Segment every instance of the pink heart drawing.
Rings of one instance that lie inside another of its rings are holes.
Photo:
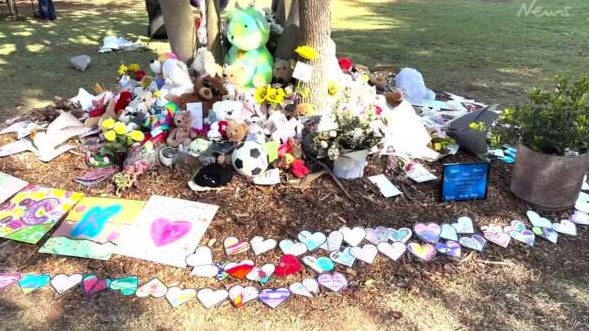
[[[171,222],[164,218],[159,218],[152,223],[151,228],[151,236],[156,246],[160,247],[174,242],[180,239],[190,231],[192,224],[187,221],[181,221]]]

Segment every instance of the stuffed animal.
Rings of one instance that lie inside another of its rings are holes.
[[[227,37],[232,46],[229,50],[224,62],[230,65],[237,65],[242,64],[246,71],[244,79],[246,83],[242,87],[258,87],[270,83],[272,78],[273,64],[273,60],[271,54],[265,46],[269,38],[270,27],[267,21],[262,13],[253,7],[242,9],[236,4],[235,9],[229,13],[229,21],[227,29]]]
[[[193,137],[191,133],[192,133],[192,121],[191,114],[186,111],[180,111],[175,114],[173,121],[175,126],[170,132],[167,138],[166,142],[169,146],[173,147],[177,147],[181,145],[189,145],[191,142]]]
[[[208,118],[211,124],[212,123],[225,120],[234,120],[242,122],[245,122],[248,118],[247,114],[246,114],[242,103],[238,101],[226,100],[217,102],[213,105],[212,111],[209,114]]]
[[[238,95],[236,100],[241,102],[245,110],[249,117],[257,116],[261,119],[267,118],[268,112],[267,107],[261,105],[255,101],[255,90],[256,89],[252,88],[242,90],[240,94]]]
[[[144,90],[141,88],[137,88],[134,92],[135,96],[133,99],[125,109],[119,116],[118,120],[126,124],[129,130],[136,130],[140,129],[142,125],[149,113],[154,103],[153,94],[149,91]]]
[[[178,96],[189,93],[193,93],[194,89],[194,86],[189,74],[188,69],[185,63],[175,58],[169,54],[165,54],[157,60],[152,60],[150,64],[150,68],[156,75],[160,76],[164,79],[165,83],[161,88],[162,95],[166,96],[170,94]]]
[[[242,63],[234,65],[229,65],[225,64],[222,70],[222,74],[224,85],[228,92],[228,98],[234,100],[236,96],[240,93],[244,85],[248,84],[247,80],[248,78],[246,69]]]
[[[291,82],[292,80],[293,69],[289,60],[277,59],[274,64],[273,77],[273,82],[281,85],[285,85]]]
[[[201,47],[197,49],[191,68],[195,71],[197,78],[201,78],[207,75],[211,77],[221,76],[222,72],[222,67],[218,64],[215,61],[214,55],[205,47]]]
[[[180,109],[186,109],[186,105],[189,103],[195,103],[199,102],[202,103],[203,117],[206,118],[209,114],[211,108],[214,103],[223,99],[227,92],[220,78],[208,76],[205,76],[194,81],[194,93],[184,94],[180,96],[171,96],[170,99],[179,106]]]
[[[208,139],[213,141],[217,141],[221,140],[226,137],[226,131],[228,122],[224,120],[220,121],[218,121],[211,124],[210,129],[207,134]]]
[[[231,120],[230,119],[227,123],[226,134],[227,139],[230,141],[239,143],[240,142],[244,141],[248,133],[248,126],[244,123]]]
[[[393,92],[389,92],[385,94],[385,98],[388,105],[395,107],[399,105],[403,100],[403,93],[398,90]]]

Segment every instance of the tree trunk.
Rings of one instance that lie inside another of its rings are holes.
[[[207,0],[206,3],[207,31],[207,48],[211,51],[214,56],[217,63],[223,63],[224,51],[222,47],[221,41],[222,37],[220,29],[220,5],[219,0]]]
[[[300,32],[300,45],[304,45],[314,47],[319,53],[318,60],[312,61],[313,71],[310,82],[306,85],[310,88],[310,95],[308,102],[314,104],[318,110],[322,110],[328,95],[328,53],[331,31],[330,22],[331,24],[330,0],[324,0],[320,1],[314,0],[299,0]]]
[[[162,0],[160,4],[164,18],[167,33],[172,52],[175,53],[180,60],[187,62],[192,59],[196,41],[196,35],[194,19],[189,1],[183,0]]]

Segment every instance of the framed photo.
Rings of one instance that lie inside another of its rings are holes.
[[[490,169],[490,164],[485,162],[478,163],[454,164],[444,164],[443,168],[442,185],[442,201],[484,200],[487,196],[488,181]]]

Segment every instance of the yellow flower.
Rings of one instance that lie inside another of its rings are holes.
[[[328,84],[328,91],[329,95],[334,96],[338,94],[339,88],[338,84],[336,82],[332,81],[331,80]]]
[[[309,46],[300,46],[295,49],[296,53],[304,59],[309,60],[315,60],[319,55],[319,53],[313,48]]]
[[[278,103],[278,104],[283,102],[285,98],[286,94],[284,89],[283,88],[279,88],[275,90],[275,93],[276,103]]]
[[[157,98],[161,97],[161,92],[162,91],[158,90],[154,92],[153,93],[153,97],[157,99]]]
[[[102,122],[102,128],[105,129],[112,129],[114,127],[115,123],[114,119],[110,118],[108,118]]]
[[[278,103],[277,98],[278,100],[278,96],[277,89],[271,88],[273,87],[268,87],[267,90],[265,98],[269,103],[276,104]]]
[[[108,130],[105,134],[104,132],[104,136],[107,141],[114,141],[116,138],[116,134],[114,130]]]
[[[113,129],[116,134],[121,135],[126,133],[127,129],[125,124],[121,122],[116,122],[114,125]]]
[[[137,130],[133,130],[127,135],[134,141],[143,141],[144,137],[144,136],[143,132]]]
[[[135,63],[128,65],[128,70],[134,72],[135,72],[139,70],[140,70],[140,66],[136,63]]]
[[[128,69],[127,65],[121,64],[118,69],[118,74],[122,76],[122,75],[126,74],[126,73]]]
[[[266,100],[267,94],[267,88],[269,88],[269,86],[261,86],[257,88],[254,94],[254,99],[256,103],[261,104]]]

